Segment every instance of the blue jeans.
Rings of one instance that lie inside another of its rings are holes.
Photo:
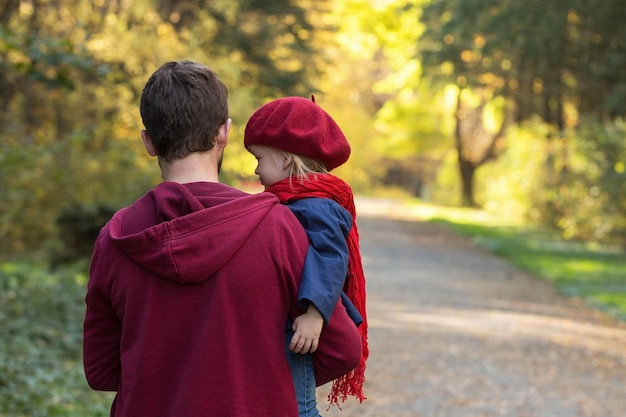
[[[313,363],[311,354],[302,354],[290,352],[288,347],[294,332],[288,331],[286,333],[287,337],[286,341],[288,362],[291,369],[297,398],[299,414],[300,417],[321,417],[317,408],[316,393],[316,382],[313,367]]]

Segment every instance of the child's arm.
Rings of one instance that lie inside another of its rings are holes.
[[[289,346],[289,350],[295,353],[305,354],[315,352],[318,346],[319,340],[324,322],[324,320],[320,312],[313,304],[309,304],[306,312],[295,319],[293,323],[292,329],[294,332]]]
[[[299,302],[304,310],[310,305],[314,305],[321,314],[324,320],[324,324],[328,324],[330,317],[341,294],[348,268],[348,250],[346,240],[352,225],[352,218],[348,211],[334,201],[323,198],[309,198],[288,203],[289,207],[300,221],[308,235],[311,244],[305,261],[299,295]]]
[[[337,305],[328,324],[324,327],[317,350],[312,356],[313,360],[316,382],[316,386],[320,386],[332,381],[353,370],[358,366],[362,358],[362,351],[363,347],[361,337],[355,324],[346,313],[346,310],[341,301],[338,301]]]

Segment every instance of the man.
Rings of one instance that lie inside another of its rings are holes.
[[[167,62],[150,77],[142,94],[140,108],[145,128],[141,135],[148,154],[157,157],[164,181],[130,206],[117,212],[101,231],[94,249],[86,298],[87,308],[84,326],[84,360],[87,382],[95,390],[118,391],[110,415],[118,417],[192,417],[196,416],[255,417],[294,417],[298,415],[294,388],[286,358],[285,323],[302,313],[297,306],[298,288],[308,246],[306,234],[293,214],[269,193],[249,195],[219,183],[219,172],[230,129],[226,87],[207,66],[187,61]],[[339,302],[316,352],[316,375],[323,384],[353,369],[358,364],[362,350],[358,333]]]

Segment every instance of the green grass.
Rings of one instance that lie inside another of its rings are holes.
[[[445,209],[437,210],[430,209],[427,220],[448,228],[462,235],[472,238],[477,244],[506,259],[514,265],[554,284],[557,290],[568,295],[582,298],[590,306],[605,311],[620,320],[626,321],[626,254],[623,249],[606,247],[596,244],[564,240],[557,232],[528,227],[519,223],[489,215],[482,211]]]

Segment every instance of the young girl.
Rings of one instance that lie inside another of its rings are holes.
[[[344,135],[333,119],[312,100],[296,97],[287,97],[265,104],[253,114],[246,125],[244,143],[246,147],[257,159],[256,173],[267,191],[276,194],[280,201],[289,206],[306,230],[311,243],[302,276],[299,300],[304,313],[288,325],[288,356],[295,384],[300,416],[319,416],[315,394],[315,386],[326,382],[315,381],[315,352],[321,335],[323,341],[323,325],[328,323],[339,298],[359,329],[363,345],[363,357],[355,370],[334,381],[329,398],[331,404],[352,395],[363,401],[364,397],[362,388],[366,361],[369,353],[367,346],[367,324],[365,306],[365,282],[361,261],[353,195],[349,185],[329,172],[347,161],[350,154],[350,147]]]

